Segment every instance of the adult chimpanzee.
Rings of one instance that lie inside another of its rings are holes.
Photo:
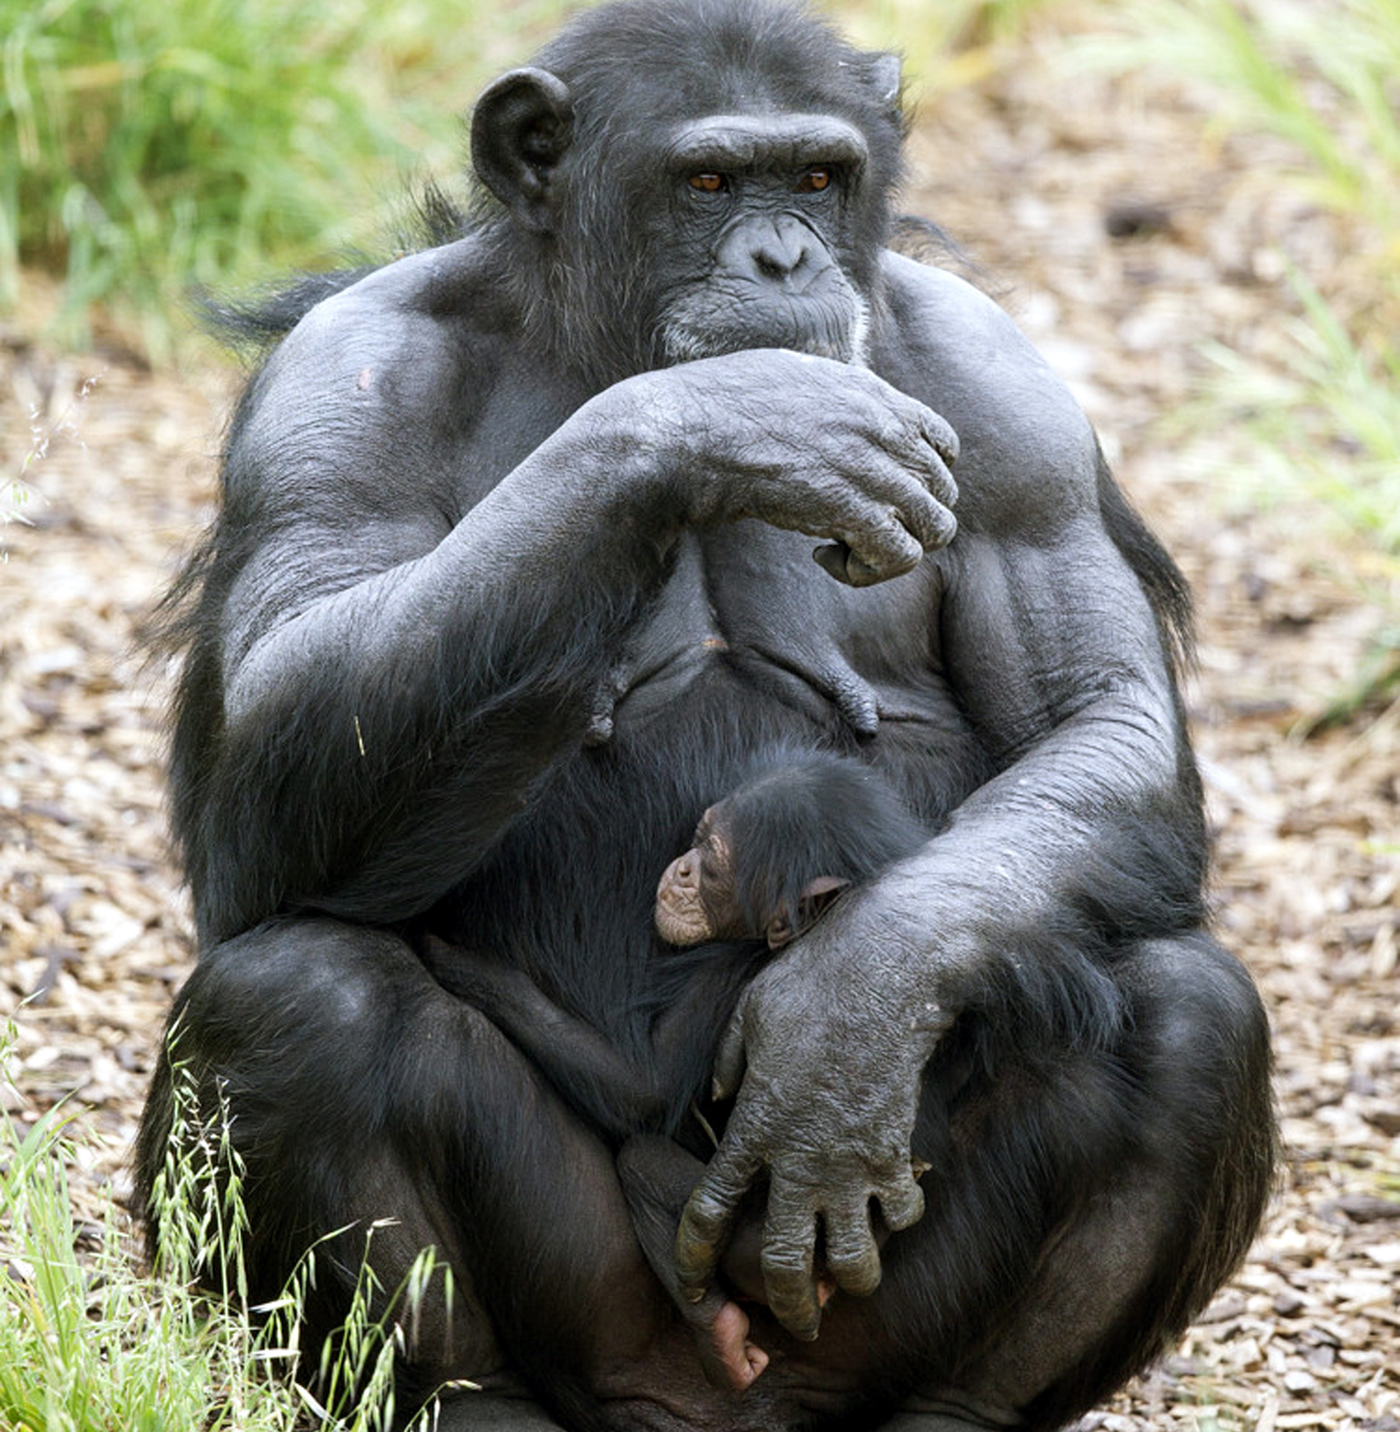
[[[435,1288],[405,1332],[403,1400],[459,1375],[486,1386],[447,1405],[454,1425],[645,1428],[1054,1426],[1102,1396],[1175,1336],[1244,1252],[1267,1192],[1272,1146],[1265,1021],[1249,978],[1202,928],[1203,820],[1171,668],[1186,616],[1180,577],[1114,488],[1078,408],[997,308],[954,277],[885,252],[902,130],[895,62],[855,51],[798,11],[745,0],[624,0],[589,13],[480,99],[471,136],[482,206],[457,239],[344,284],[327,283],[248,388],[227,442],[222,515],[183,587],[190,600],[173,757],[175,822],[194,898],[203,953],[177,1004],[182,1056],[203,1088],[223,1087],[246,1168],[252,1294],[271,1293],[313,1237],[385,1217],[371,1257],[386,1288],[428,1243],[455,1272],[455,1300]],[[676,1287],[703,1299],[728,1240],[758,1235],[765,1300],[748,1311],[773,1364],[743,1393],[708,1385],[687,1328],[638,1249],[610,1146],[426,957],[431,939],[517,964],[555,1001],[626,1050],[643,1048],[659,956],[650,918],[657,870],[758,752],[779,747],[845,752],[879,769],[937,836],[835,906],[750,981],[718,1046],[715,1082],[735,1102],[676,1235]],[[148,1107],[139,1162],[148,1189],[169,1127],[169,1071],[160,1071]],[[351,1272],[323,1258],[313,1322],[343,1312]]]

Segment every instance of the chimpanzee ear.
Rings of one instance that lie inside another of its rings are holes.
[[[793,925],[785,910],[781,910],[769,921],[765,931],[765,937],[770,950],[776,950],[784,946],[813,925],[837,896],[852,883],[847,879],[820,875],[808,883],[800,893],[798,904],[799,909],[797,926]]]
[[[866,81],[877,102],[886,108],[893,110],[899,107],[902,85],[902,62],[899,55],[891,52],[881,52],[867,54]]]
[[[569,89],[558,77],[543,69],[527,67],[510,71],[493,82],[479,98],[472,117],[470,146],[473,167],[485,186],[531,229],[541,233],[551,227],[551,182],[554,170],[571,141],[572,104]]]
[[[800,920],[804,929],[814,923],[841,892],[851,884],[850,880],[829,876],[818,876],[803,887],[799,900]]]

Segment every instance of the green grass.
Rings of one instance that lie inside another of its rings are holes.
[[[82,343],[95,306],[107,306],[159,357],[170,349],[171,320],[193,285],[235,286],[270,269],[329,259],[385,230],[408,174],[451,172],[461,156],[458,116],[496,57],[478,41],[488,14],[491,34],[521,41],[561,11],[559,0],[513,5],[507,22],[481,0],[420,0],[393,6],[355,0],[328,6],[314,0],[0,0],[0,309],[17,301],[23,264],[49,268],[65,277],[59,338]]]
[[[55,337],[73,346],[89,341],[94,315],[105,314],[156,359],[168,356],[192,288],[236,289],[294,268],[330,264],[359,246],[379,250],[392,230],[410,179],[453,177],[463,159],[460,116],[488,76],[524,58],[568,9],[565,0],[518,0],[502,7],[483,0],[346,0],[333,6],[309,0],[0,0],[0,312],[17,302],[24,266],[43,267],[65,279]],[[985,70],[993,41],[1044,0],[865,0],[826,7],[864,43],[883,46],[899,36],[922,88],[966,80]]]
[[[67,1179],[74,1139],[70,1115],[60,1105],[26,1128],[17,1119],[0,1115],[0,1426],[11,1432],[285,1432],[316,1426],[344,1432],[374,1432],[390,1423],[394,1335],[371,1313],[372,1276],[365,1270],[347,1325],[323,1360],[319,1401],[289,1376],[300,1364],[295,1314],[314,1271],[315,1251],[309,1252],[281,1300],[250,1312],[243,1297],[241,1246],[245,1229],[238,1158],[227,1142],[227,1119],[199,1129],[182,1113],[155,1196],[163,1230],[156,1270],[144,1276],[115,1208],[98,1230],[85,1230],[80,1251]],[[405,1295],[410,1309],[434,1269],[427,1253],[416,1264]],[[11,1067],[13,1036],[0,1035],[0,1081],[14,1090]],[[227,1296],[210,1298],[195,1287],[199,1277],[213,1278]],[[188,1090],[180,1107],[194,1107]]]

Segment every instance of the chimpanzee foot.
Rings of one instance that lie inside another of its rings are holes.
[[[750,1319],[738,1302],[718,1298],[719,1305],[712,1317],[688,1319],[695,1334],[701,1362],[707,1378],[712,1385],[742,1391],[751,1385],[769,1364],[768,1354],[749,1339]],[[708,1299],[694,1310],[708,1313]]]
[[[698,1302],[693,1302],[680,1290],[674,1259],[675,1232],[685,1200],[703,1172],[703,1164],[666,1138],[639,1134],[628,1140],[618,1156],[618,1170],[635,1232],[646,1259],[694,1337],[701,1366],[708,1381],[715,1387],[740,1391],[749,1387],[768,1365],[768,1354],[749,1339],[750,1319],[741,1306],[715,1286]]]

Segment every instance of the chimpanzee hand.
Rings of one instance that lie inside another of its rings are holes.
[[[770,1180],[761,1260],[769,1308],[790,1332],[805,1339],[816,1338],[821,1316],[815,1243],[822,1236],[826,1271],[848,1293],[868,1296],[880,1282],[880,1258],[872,1222],[871,1199],[889,1230],[906,1229],[922,1216],[923,1200],[910,1150],[921,1072],[953,1016],[913,989],[920,962],[899,944],[867,899],[837,911],[756,977],[739,1004],[716,1061],[716,1096],[739,1093],[723,1142],[685,1208],[677,1235],[676,1254],[681,1286],[692,1300],[705,1296],[744,1192],[765,1169]]]
[[[864,368],[783,350],[749,350],[680,365],[628,381],[642,386],[645,435],[675,461],[662,461],[663,469],[687,474],[688,489],[683,496],[691,523],[702,527],[747,517],[831,540],[813,555],[832,576],[859,587],[911,571],[926,551],[947,545],[955,533],[956,486],[948,470],[958,451],[957,435],[940,416]]]

